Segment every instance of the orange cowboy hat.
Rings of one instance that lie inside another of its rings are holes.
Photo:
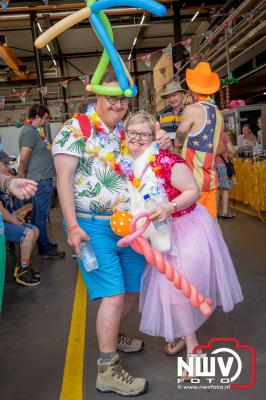
[[[217,73],[211,71],[210,63],[206,62],[201,62],[193,69],[186,68],[186,83],[190,90],[196,93],[201,94],[209,95],[213,94],[219,90],[220,86],[220,81],[219,77]]]

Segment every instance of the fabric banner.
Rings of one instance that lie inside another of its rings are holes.
[[[66,89],[67,89],[69,81],[70,80],[66,80],[59,83],[59,84]]]
[[[162,49],[163,54],[164,54],[170,57],[172,56],[172,46],[170,43],[166,48]]]
[[[151,54],[146,54],[146,55],[142,57],[142,60],[147,68],[151,68]]]
[[[179,62],[175,62],[174,65],[175,69],[179,72],[181,69],[182,61],[177,61]]]
[[[43,97],[47,96],[48,90],[47,86],[43,86],[45,87],[38,88],[39,91]]]
[[[8,7],[9,3],[9,0],[0,0],[0,5],[3,11],[6,11]]]
[[[192,38],[189,38],[183,41],[182,42],[183,45],[188,53],[191,54],[192,44]]]
[[[78,78],[81,80],[85,87],[89,84],[90,80],[89,75],[83,75]]]

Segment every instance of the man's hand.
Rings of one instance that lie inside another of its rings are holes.
[[[28,199],[32,197],[35,193],[37,190],[38,183],[32,180],[25,179],[21,178],[13,178],[8,185],[8,190],[15,196],[20,199]]]
[[[72,246],[78,258],[81,258],[80,247],[81,242],[83,241],[88,242],[90,239],[86,233],[79,227],[78,228],[71,230],[73,231],[68,232],[68,238],[67,240],[68,244]]]
[[[157,120],[155,128],[156,130],[156,141],[160,146],[161,149],[171,149],[172,147],[172,145],[168,135],[167,132],[160,127],[160,124]]]

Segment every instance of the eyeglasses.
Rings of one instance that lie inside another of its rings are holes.
[[[115,105],[120,99],[120,103],[123,105],[128,105],[130,100],[128,97],[123,97],[109,96],[105,96],[105,97],[111,105]]]
[[[127,130],[126,132],[127,136],[131,139],[135,139],[138,136],[140,140],[144,141],[148,141],[150,139],[148,138],[154,135],[147,132],[139,132],[132,130]]]

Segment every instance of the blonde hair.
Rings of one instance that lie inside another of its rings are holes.
[[[125,126],[126,130],[127,130],[130,125],[134,123],[143,123],[147,122],[152,133],[155,138],[155,134],[156,130],[155,127],[156,121],[154,117],[152,115],[145,111],[138,111],[130,116],[126,122]]]

